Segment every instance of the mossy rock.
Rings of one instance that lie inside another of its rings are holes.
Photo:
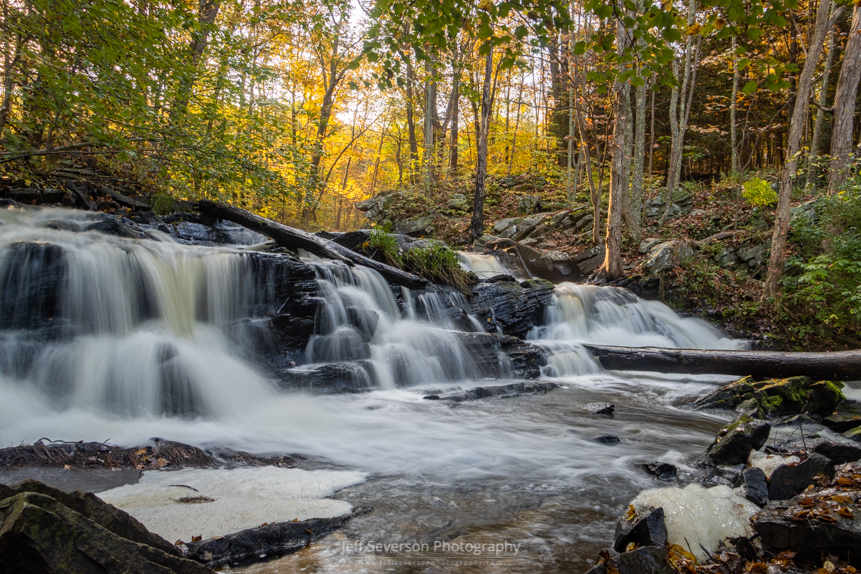
[[[754,382],[749,376],[728,385],[695,402],[694,406],[697,410],[712,409],[741,409],[746,411],[753,407],[751,400],[755,402],[757,412],[760,417],[780,416],[803,413],[809,414],[828,415],[844,398],[842,392],[843,383],[828,381],[815,381],[805,376],[794,377]]]
[[[747,417],[741,417],[730,425],[721,430],[713,444],[709,448],[706,455],[706,460],[710,463],[716,465],[735,465],[747,462],[751,451],[760,449],[768,439],[771,427],[769,423]]]
[[[858,426],[843,433],[844,437],[854,440],[857,442],[861,442],[861,426]]]

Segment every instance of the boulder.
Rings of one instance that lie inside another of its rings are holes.
[[[606,415],[611,415],[614,413],[615,407],[613,403],[603,402],[599,402],[595,403],[590,403],[583,406],[588,411],[593,414]]]
[[[450,198],[447,204],[448,208],[450,209],[462,211],[468,211],[471,206],[467,198],[464,194],[458,193],[454,193]]]
[[[467,352],[483,375],[487,377],[512,377],[524,379],[538,379],[541,375],[541,367],[546,364],[546,356],[540,348],[527,341],[511,336],[494,333],[478,333],[454,332],[466,348]],[[507,357],[511,372],[506,371],[504,361]]]
[[[532,195],[526,195],[521,197],[518,202],[518,212],[526,214],[536,213],[542,211],[543,207],[543,202],[540,196],[534,194]]]
[[[616,525],[613,548],[618,552],[624,552],[632,542],[639,547],[648,546],[664,547],[667,543],[667,530],[664,518],[664,509],[659,507],[641,516],[636,516],[631,522],[625,517],[621,518]]]
[[[162,540],[159,547],[129,539],[49,496],[31,492],[23,492],[0,501],[0,571],[36,573],[73,572],[77,574],[165,574],[170,572],[178,574],[204,574],[213,572],[209,568],[178,555],[176,550],[167,551],[168,542]]]
[[[650,273],[655,274],[660,272],[677,266],[694,256],[693,250],[687,242],[676,240],[673,240],[655,245],[650,249],[648,258],[642,266]]]
[[[824,475],[830,479],[834,477],[835,471],[835,462],[824,456],[814,453],[804,462],[794,465],[783,465],[774,470],[769,481],[769,500],[784,500],[792,498],[814,483],[814,478],[819,475]]]
[[[729,466],[746,463],[752,450],[758,450],[766,443],[772,426],[766,421],[754,420],[744,417],[731,425],[721,430],[716,439],[709,448],[706,454],[706,461],[714,465],[722,465]]]
[[[277,383],[281,388],[321,394],[336,394],[365,392],[373,389],[374,385],[371,375],[374,371],[368,361],[356,361],[354,362],[340,362],[312,365],[285,369],[280,372]]]
[[[508,398],[520,396],[537,395],[543,395],[559,387],[558,384],[546,382],[522,382],[517,383],[485,387],[477,387],[469,390],[462,394],[444,396],[432,395],[422,397],[427,400],[441,400],[453,402],[461,402],[478,400],[486,398]]]
[[[843,433],[844,437],[851,439],[857,442],[861,442],[861,426],[858,426]]]
[[[861,460],[861,446],[850,444],[836,444],[830,441],[824,441],[814,447],[813,451],[826,457],[838,464],[844,464]]]
[[[856,490],[860,484],[854,478],[861,470],[857,464],[842,467],[835,480],[823,489],[817,488],[786,500],[772,500],[752,521],[765,550],[776,554],[784,550],[791,550],[797,553],[796,562],[822,563],[822,557],[832,555],[857,567],[861,567],[861,555],[858,551],[861,546],[861,509]],[[845,481],[848,486],[840,486],[840,481]]]
[[[838,403],[829,415],[824,418],[823,423],[826,426],[838,432],[845,432],[861,425],[861,401],[846,399]]]
[[[545,252],[528,246],[521,242],[515,248],[525,264],[527,269],[533,277],[536,277],[557,283],[564,281],[577,281],[581,279],[582,275],[578,266],[565,253],[558,251],[551,251]]]
[[[203,563],[209,568],[216,568],[227,565],[235,567],[259,560],[263,557],[270,559],[290,554],[307,547],[310,543],[345,525],[351,518],[365,509],[358,509],[350,515],[325,519],[317,518],[303,521],[268,524],[229,535],[191,543],[187,543],[188,557]]]
[[[676,478],[677,474],[677,468],[673,465],[668,463],[654,462],[650,462],[637,465],[648,474],[653,476],[661,480],[672,480]]]
[[[508,281],[484,282],[472,288],[473,296],[469,299],[470,307],[468,312],[476,317],[489,331],[499,327],[504,334],[522,338],[537,324],[542,321],[545,308],[551,304],[554,284],[543,280],[530,280],[520,283]]]
[[[605,249],[604,245],[599,245],[583,251],[574,256],[572,260],[576,263],[578,268],[583,276],[588,276],[598,268],[603,263],[605,256]]]
[[[661,243],[661,239],[657,238],[647,238],[641,242],[638,251],[642,254],[646,254],[650,252],[653,247]]]
[[[621,443],[621,441],[619,437],[612,435],[603,435],[596,437],[592,440],[600,444],[611,445],[617,445]]]
[[[754,381],[750,376],[720,388],[694,403],[694,408],[698,410],[709,409],[733,409],[740,408],[744,405],[751,405],[756,408],[760,416],[772,416],[803,413],[823,416],[830,413],[843,399],[841,382],[821,381],[814,382],[811,378],[802,376],[783,379],[774,379],[763,381]]]
[[[666,564],[667,548],[655,546],[648,546],[639,548],[616,556],[606,558],[588,570],[586,574],[662,574],[674,572],[673,568]]]
[[[523,222],[524,218],[520,217],[513,217],[500,220],[494,223],[492,227],[495,234],[496,235],[503,238],[510,238],[516,231],[519,225]]]
[[[516,241],[520,241],[528,237],[534,229],[540,225],[544,220],[544,216],[540,214],[536,214],[525,218],[518,224],[501,234],[502,237],[510,238]]]
[[[743,484],[743,490],[745,498],[760,507],[765,506],[768,502],[769,498],[768,491],[768,480],[764,472],[761,468],[751,467],[744,470],[742,474]]]
[[[365,343],[370,342],[376,332],[379,320],[379,314],[375,311],[357,307],[351,306],[346,308],[347,317],[349,321],[356,329]]]

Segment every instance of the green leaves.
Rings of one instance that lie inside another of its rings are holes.
[[[749,95],[753,93],[757,90],[758,85],[756,81],[749,81],[744,85],[742,89],[743,93]]]

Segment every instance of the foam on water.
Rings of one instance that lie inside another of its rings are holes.
[[[131,514],[153,532],[172,542],[176,540],[190,541],[194,535],[207,539],[257,527],[264,523],[284,522],[314,518],[331,518],[349,513],[352,507],[348,502],[326,498],[342,488],[362,482],[366,476],[360,472],[287,469],[273,467],[229,469],[191,469],[176,471],[146,471],[136,484],[122,486],[97,494],[101,499]]]

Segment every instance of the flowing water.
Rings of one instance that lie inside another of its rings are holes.
[[[582,572],[611,541],[615,521],[639,490],[657,485],[635,463],[659,460],[675,463],[685,473],[725,420],[682,408],[726,378],[604,372],[578,343],[705,348],[740,347],[700,320],[680,317],[660,303],[642,301],[622,289],[560,284],[542,325],[528,335],[549,357],[544,376],[562,387],[545,395],[457,403],[423,400],[424,396],[511,382],[512,368],[503,354],[495,364],[478,363],[457,332],[482,331],[459,293],[402,291],[400,297],[373,271],[311,260],[324,302],[316,316],[315,333],[304,353],[306,363],[357,363],[372,390],[366,393],[322,396],[280,390],[272,374],[252,361],[254,340],[246,331],[249,318],[265,316],[277,301],[277,291],[242,250],[178,244],[165,234],[147,231],[151,239],[133,240],[87,230],[99,216],[64,210],[0,210],[0,441],[5,447],[42,438],[109,441],[133,446],[155,436],[202,446],[231,447],[257,453],[302,453],[312,458],[303,465],[310,470],[345,470],[364,473],[365,481],[337,492],[333,497],[375,510],[354,518],[347,527],[295,555],[250,567],[247,572],[487,572]],[[613,417],[593,415],[585,406],[602,400],[616,405]],[[616,445],[598,438],[608,435],[620,438]],[[377,328],[362,329],[369,317]]]

